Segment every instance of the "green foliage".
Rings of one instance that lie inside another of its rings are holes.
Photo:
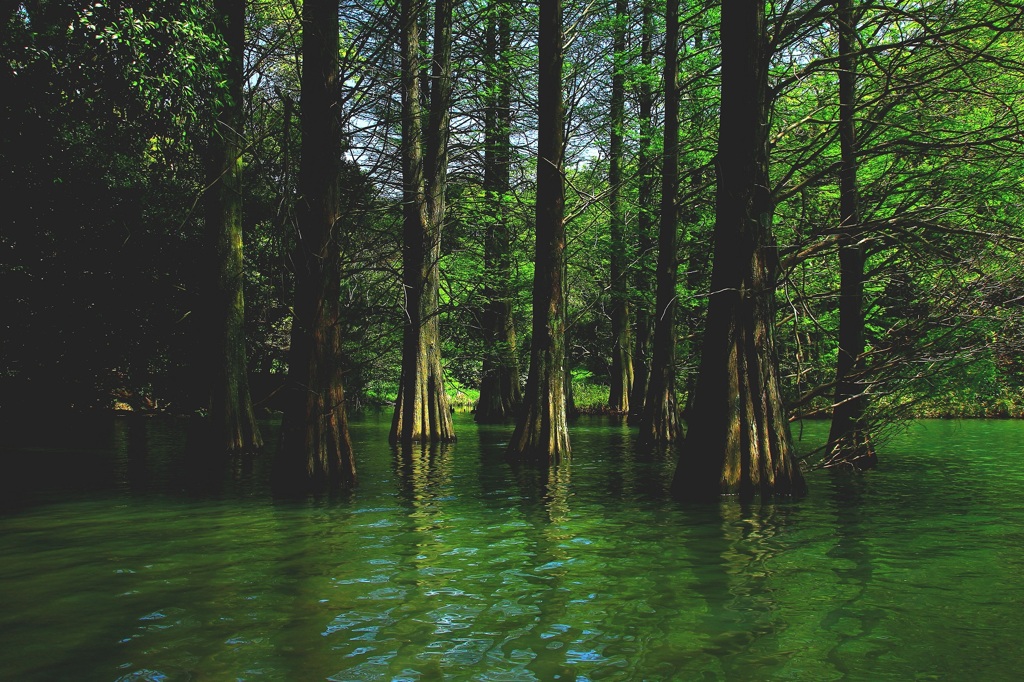
[[[2,143],[0,147],[0,171],[6,192],[15,198],[0,237],[3,247],[0,277],[7,295],[4,316],[8,323],[1,357],[14,392],[30,404],[58,388],[55,406],[106,407],[117,396],[157,396],[149,400],[185,407],[190,391],[188,374],[181,371],[193,347],[188,332],[197,292],[195,276],[202,249],[198,228],[189,218],[203,181],[193,136],[215,87],[213,79],[221,45],[218,37],[209,34],[203,8],[191,3],[68,3],[34,2],[22,4],[9,18],[0,43],[5,60]]]
[[[0,236],[0,285],[5,290],[0,362],[15,395],[63,386],[67,404],[110,406],[112,393],[145,396],[184,411],[190,407],[191,314],[203,294],[194,271],[205,249],[197,206],[204,186],[203,153],[211,115],[224,103],[222,38],[214,31],[208,3],[112,0],[61,2],[23,2],[3,21],[0,183],[13,201]],[[1024,365],[1019,352],[1022,244],[1021,68],[1024,45],[1012,7],[982,2],[896,2],[860,7],[857,96],[858,178],[868,277],[865,306],[873,421],[915,414],[1022,416]],[[530,331],[535,172],[536,6],[473,0],[457,8],[454,42],[456,85],[448,205],[440,262],[442,354],[453,404],[471,406],[482,369],[484,291],[509,286],[521,368],[527,367]],[[798,414],[827,415],[837,354],[838,100],[837,43],[831,4],[789,3],[772,7],[770,159],[780,271],[776,333],[786,398]],[[640,160],[639,98],[645,86],[656,95],[647,153],[656,166],[661,153],[663,3],[655,2],[651,64],[641,61],[641,2],[629,3],[627,52],[612,63],[613,6],[567,1],[566,65],[568,357],[578,406],[604,405],[611,348],[607,162],[610,74],[620,67],[627,81],[623,186],[632,307],[654,307],[653,285],[636,286],[655,263],[636,235],[642,202],[657,208],[660,188],[642,190]],[[398,63],[390,3],[341,3],[343,89],[338,109],[347,137],[342,235],[345,384],[350,406],[390,404],[397,386],[402,324],[399,129],[394,98]],[[285,371],[291,316],[294,221],[301,107],[296,54],[302,32],[294,4],[274,2],[248,5],[245,86],[245,286],[250,367],[260,377]],[[677,374],[683,396],[697,364],[710,275],[719,97],[718,5],[683,8],[680,49],[681,151]],[[512,237],[512,280],[500,281],[483,266],[483,247],[489,219],[482,188],[482,113],[495,96],[483,84],[493,71],[513,73],[511,189],[501,201]],[[501,10],[509,14],[513,44],[495,60],[481,52],[480,29],[487,14]]]
[[[84,7],[69,27],[68,38],[82,52],[88,51],[90,59],[106,65],[107,87],[116,87],[140,103],[138,114],[147,116],[168,128],[182,128],[202,117],[201,105],[226,97],[226,83],[218,68],[226,57],[226,44],[212,28],[205,4],[162,1],[144,4],[113,0],[104,0]],[[68,57],[84,58],[82,53]]]
[[[602,413],[607,410],[608,394],[608,387],[607,382],[597,382],[595,376],[588,370],[577,369],[572,372],[572,388],[575,405],[578,411],[585,413]]]

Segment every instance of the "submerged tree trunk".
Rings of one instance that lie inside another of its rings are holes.
[[[609,187],[611,253],[610,258],[610,279],[612,342],[610,387],[608,407],[615,413],[628,413],[630,392],[633,380],[633,365],[631,356],[627,278],[628,256],[624,212],[620,198],[620,186],[622,182],[623,132],[625,113],[625,89],[627,4],[626,0],[616,0],[613,45],[613,69],[610,114]]]
[[[651,81],[653,54],[651,45],[653,33],[653,0],[644,0],[642,11],[641,61],[644,68],[639,88],[638,104],[639,134],[638,167],[640,175],[637,224],[637,261],[634,278],[635,306],[635,349],[633,355],[633,382],[629,402],[629,423],[638,424],[642,417],[649,383],[654,319],[648,299],[655,283],[649,266],[650,256],[655,252],[655,242],[653,234],[654,197],[656,182],[651,151],[653,136],[653,90]]]
[[[540,3],[538,115],[538,146],[535,267],[533,291],[533,318],[530,367],[524,395],[524,404],[508,447],[510,456],[544,462],[556,462],[570,455],[565,396],[565,320],[563,278],[565,240],[564,215],[564,188],[562,170],[563,112],[562,95],[562,0],[550,0]]]
[[[230,452],[261,448],[262,440],[256,421],[249,388],[244,329],[242,193],[243,111],[243,68],[245,4],[243,0],[216,0],[214,10],[217,27],[227,42],[228,50],[223,75],[228,85],[228,99],[221,106],[210,144],[209,177],[206,207],[206,224],[216,260],[216,283],[210,302],[210,332],[216,341],[208,346],[212,351],[205,378],[210,382],[209,401],[209,424],[214,447]]]
[[[401,6],[403,198],[404,204],[403,237],[403,283],[405,295],[405,320],[401,377],[390,438],[393,443],[455,441],[451,414],[442,376],[438,309],[440,241],[445,210],[444,197],[446,179],[448,124],[451,89],[450,57],[452,0],[440,0],[436,3],[428,128],[424,155],[420,100],[419,20],[423,5],[417,0],[403,0]]]
[[[479,400],[475,416],[477,422],[498,422],[514,417],[522,399],[520,385],[515,330],[512,315],[512,261],[510,228],[505,215],[509,200],[511,144],[511,84],[505,58],[511,46],[510,8],[508,0],[492,0],[488,7],[485,57],[487,72],[487,102],[485,116],[484,177],[483,181],[487,218],[484,252],[485,285],[483,295],[486,302],[482,320],[485,338],[485,350]]]
[[[643,412],[639,425],[639,440],[644,443],[670,443],[676,440],[679,428],[675,384],[675,313],[677,306],[677,250],[678,228],[677,211],[679,148],[679,103],[677,77],[678,41],[678,0],[668,0],[666,7],[666,38],[664,75],[666,99],[665,105],[664,148],[661,207],[657,269],[657,287],[653,352],[648,389]]]
[[[867,395],[857,376],[863,372],[864,332],[864,310],[865,250],[861,241],[858,199],[855,120],[855,92],[857,60],[855,55],[856,23],[852,0],[837,0],[837,13],[839,40],[839,125],[841,152],[840,181],[840,211],[839,257],[840,265],[839,338],[833,413],[825,461],[830,466],[846,465],[864,469],[873,467],[877,462],[865,419]]]
[[[287,491],[316,490],[335,485],[350,486],[356,484],[355,469],[348,429],[340,365],[339,311],[340,261],[337,233],[340,217],[339,199],[342,146],[341,130],[337,107],[339,96],[339,67],[338,0],[305,0],[302,10],[303,25],[301,100],[302,155],[299,174],[298,229],[294,258],[295,276],[295,301],[286,389],[288,393],[282,427],[282,442],[278,457],[278,484]]]
[[[771,229],[772,201],[768,184],[767,131],[767,65],[764,2],[725,0],[722,9],[722,103],[717,168],[716,222],[711,290],[700,368],[688,422],[688,431],[672,486],[676,493],[689,498],[716,498],[722,493],[748,498],[755,494],[800,493],[805,484],[793,455],[788,425],[780,392],[774,334],[777,253]]]

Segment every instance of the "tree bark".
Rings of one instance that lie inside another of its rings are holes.
[[[210,333],[216,341],[208,346],[212,352],[205,374],[209,383],[209,424],[213,446],[229,452],[259,449],[262,444],[249,389],[244,327],[242,173],[244,139],[243,90],[243,66],[245,5],[243,0],[215,0],[214,11],[215,23],[228,45],[223,75],[228,85],[227,99],[221,105],[210,144],[209,173],[206,207],[206,225],[216,261],[216,277],[213,294],[210,298]]]
[[[653,136],[653,90],[650,80],[653,62],[652,42],[653,30],[653,0],[643,0],[642,13],[641,62],[644,67],[638,95],[639,142],[638,163],[640,182],[638,198],[637,235],[637,263],[634,274],[635,308],[635,349],[633,355],[633,383],[630,396],[628,423],[637,424],[642,418],[649,382],[654,319],[649,298],[654,287],[654,282],[649,265],[650,255],[654,253],[656,244],[653,234],[654,197],[656,186],[656,175],[653,171],[654,161],[651,154],[651,147]]]
[[[679,150],[679,97],[677,79],[677,68],[679,39],[678,14],[678,0],[669,0],[666,4],[666,38],[664,76],[666,98],[665,107],[661,209],[659,230],[655,324],[651,369],[644,409],[639,425],[639,438],[642,443],[670,443],[676,440],[679,428],[675,384],[675,314],[677,306],[677,252],[678,227],[677,210]]]
[[[340,278],[340,254],[338,246],[340,177],[342,150],[341,124],[337,107],[340,93],[339,68],[338,0],[306,0],[302,7],[301,156],[297,213],[298,233],[294,257],[295,277],[295,301],[287,382],[287,400],[282,427],[282,442],[278,457],[277,482],[284,491],[321,490],[330,486],[353,486],[357,480],[349,435],[340,367],[339,308]]]
[[[877,460],[865,419],[867,403],[866,389],[857,378],[863,372],[864,334],[864,309],[865,251],[861,239],[857,178],[856,137],[854,114],[856,109],[856,20],[852,0],[837,0],[837,17],[839,40],[839,128],[841,153],[840,176],[840,230],[838,242],[840,267],[839,344],[832,420],[827,448],[826,463],[831,466],[845,465],[863,469],[875,467]]]
[[[700,367],[685,441],[673,483],[673,490],[684,497],[716,499],[721,493],[745,497],[802,493],[805,484],[792,450],[788,425],[780,392],[774,334],[777,252],[771,228],[772,204],[768,179],[767,134],[767,42],[763,1],[725,0],[722,9],[722,103],[717,168],[716,222],[711,291]]]
[[[524,394],[524,404],[509,446],[509,455],[518,458],[553,463],[570,456],[565,399],[565,320],[563,278],[565,239],[564,216],[564,191],[562,146],[563,138],[562,66],[562,0],[542,0],[540,8],[538,113],[538,146],[535,269],[533,291],[533,318],[530,367]]]
[[[611,411],[624,414],[629,413],[629,400],[633,377],[633,367],[630,344],[629,308],[627,279],[628,255],[624,213],[620,198],[620,187],[622,183],[623,133],[625,114],[625,77],[627,0],[616,0],[615,7],[613,46],[613,68],[610,110],[609,178],[610,238],[611,247],[610,262],[610,275],[612,346],[610,375],[609,407]]]
[[[440,242],[445,210],[448,126],[451,91],[450,59],[452,0],[438,0],[435,6],[434,38],[427,134],[422,131],[420,99],[419,21],[423,8],[421,0],[401,0],[402,113],[404,218],[403,223],[403,280],[406,318],[403,336],[403,356],[399,390],[390,437],[391,443],[444,442],[456,440],[442,372],[438,307]]]
[[[512,44],[509,0],[491,0],[488,7],[485,59],[487,74],[485,122],[484,175],[483,185],[487,214],[484,259],[486,283],[482,294],[486,302],[483,314],[485,350],[479,400],[475,420],[482,423],[499,422],[513,417],[522,400],[514,323],[512,316],[512,261],[510,228],[505,213],[510,188],[511,130],[511,77],[504,59]]]

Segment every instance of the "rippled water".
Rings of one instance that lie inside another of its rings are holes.
[[[556,680],[1011,680],[1024,671],[1024,422],[923,422],[883,448],[881,469],[858,478],[813,472],[807,499],[771,505],[688,507],[671,502],[662,494],[673,464],[662,456],[640,456],[629,430],[600,419],[581,420],[573,429],[573,462],[549,477],[510,468],[501,455],[508,428],[478,427],[460,414],[458,444],[411,457],[398,457],[385,444],[389,419],[371,417],[353,424],[362,486],[342,499],[276,503],[267,494],[264,461],[238,462],[223,471],[189,448],[182,424],[148,420],[83,423],[5,447],[0,520],[0,679],[9,680]],[[817,444],[826,425],[810,424],[806,442]]]

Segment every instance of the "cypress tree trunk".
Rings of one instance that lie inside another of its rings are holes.
[[[677,282],[677,238],[678,222],[676,212],[679,152],[679,103],[677,79],[678,39],[678,0],[669,0],[666,4],[666,41],[664,75],[666,99],[665,108],[663,173],[657,269],[657,287],[653,352],[648,389],[643,412],[639,425],[639,438],[642,443],[669,443],[676,440],[678,433],[678,412],[675,387],[675,313],[677,306],[676,286]]]
[[[304,0],[302,11],[301,164],[299,172],[298,231],[294,259],[295,275],[295,301],[287,382],[287,400],[282,427],[282,442],[278,457],[277,483],[286,491],[318,490],[332,485],[353,486],[356,480],[339,364],[340,351],[339,324],[340,260],[337,233],[340,216],[339,200],[342,147],[341,129],[337,111],[339,96],[339,69],[338,0]]]
[[[651,44],[653,32],[653,0],[644,0],[642,10],[641,59],[644,68],[638,96],[639,140],[638,165],[640,175],[637,226],[637,264],[634,275],[635,307],[635,349],[633,355],[633,383],[630,396],[628,423],[633,424],[639,423],[643,413],[649,382],[654,319],[648,299],[654,287],[654,281],[648,264],[655,248],[653,233],[654,198],[656,183],[651,148],[653,136],[653,89],[649,80],[653,59]]]
[[[767,67],[764,1],[725,0],[722,9],[722,99],[717,171],[716,221],[711,291],[700,367],[685,441],[673,484],[674,492],[690,498],[716,498],[723,493],[749,498],[755,494],[800,493],[805,483],[793,456],[788,425],[779,388],[774,332],[777,253],[771,229],[772,202],[768,186],[767,129]]]
[[[511,46],[511,28],[508,0],[493,0],[489,3],[486,36],[487,102],[485,114],[484,187],[488,223],[485,239],[484,263],[486,282],[483,293],[486,302],[482,320],[485,339],[485,351],[479,401],[474,418],[481,423],[502,421],[513,417],[522,400],[519,377],[515,330],[512,315],[512,269],[511,236],[505,213],[505,203],[510,191],[511,125],[510,76],[504,58]]]
[[[403,0],[401,6],[403,177],[404,210],[403,231],[403,284],[405,293],[406,319],[403,336],[403,356],[399,391],[390,438],[392,443],[455,441],[451,414],[442,376],[438,310],[440,241],[445,208],[444,199],[447,158],[448,117],[451,93],[450,59],[452,0],[439,0],[435,6],[434,51],[431,76],[429,122],[424,157],[420,102],[419,20],[423,6],[418,0]]]
[[[610,111],[610,125],[609,176],[610,194],[609,199],[611,218],[610,230],[611,244],[610,264],[612,341],[610,389],[608,406],[613,412],[628,413],[630,392],[633,380],[633,365],[631,357],[627,279],[628,250],[625,235],[625,221],[620,199],[620,186],[622,182],[623,131],[624,121],[627,0],[616,0],[613,45],[613,72]]]
[[[856,24],[852,0],[837,0],[839,42],[839,126],[841,150],[840,185],[840,201],[841,219],[839,239],[840,281],[839,316],[839,344],[833,412],[826,457],[827,464],[871,468],[877,461],[864,418],[867,402],[865,388],[857,377],[864,370],[862,356],[865,348],[863,303],[865,252],[860,240],[860,219],[858,201],[855,122],[856,58],[855,54]]]
[[[210,383],[209,401],[209,423],[214,446],[229,451],[253,450],[262,447],[262,439],[256,421],[249,389],[244,328],[242,202],[243,102],[244,0],[215,0],[214,13],[217,26],[229,46],[223,74],[228,84],[228,99],[220,108],[214,133],[210,142],[209,175],[206,209],[206,225],[216,261],[216,279],[214,292],[210,299],[210,331],[217,341],[210,346],[213,352],[205,374]]]
[[[565,389],[565,321],[563,279],[565,237],[564,220],[564,188],[562,170],[563,109],[561,88],[562,64],[562,0],[543,0],[540,5],[538,116],[538,149],[535,268],[533,292],[533,319],[530,368],[524,394],[524,404],[509,446],[509,454],[514,457],[553,463],[569,456],[570,450],[566,416]]]

